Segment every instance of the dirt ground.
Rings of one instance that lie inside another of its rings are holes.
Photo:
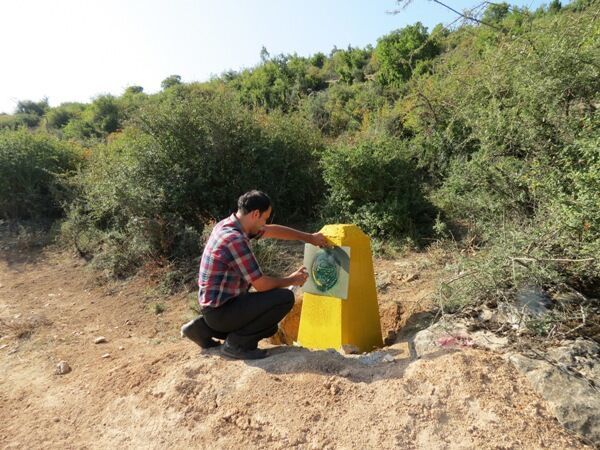
[[[524,377],[497,355],[479,350],[443,351],[413,361],[401,342],[384,348],[394,361],[369,363],[368,355],[342,355],[334,351],[312,351],[297,347],[273,346],[272,356],[262,361],[247,362],[223,359],[217,348],[202,352],[194,344],[179,337],[179,326],[192,316],[193,291],[161,299],[147,279],[136,278],[122,283],[100,284],[84,262],[58,250],[20,251],[14,247],[0,246],[0,448],[8,448],[275,448],[330,449],[383,448],[469,449],[586,448],[560,426]],[[427,255],[414,255],[394,261],[375,262],[384,335],[392,343],[394,334],[413,314],[423,309],[436,279]],[[64,375],[54,374],[59,361],[66,361],[72,370]],[[93,343],[101,335],[107,339],[105,343]]]

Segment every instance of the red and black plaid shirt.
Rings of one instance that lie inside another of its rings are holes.
[[[262,272],[256,259],[249,246],[249,238],[243,231],[240,223],[236,216],[233,214],[218,223],[212,231],[202,254],[199,273],[199,302],[200,306],[218,307],[230,299],[247,291],[250,284],[263,276]],[[257,237],[261,236],[265,231],[261,231]]]

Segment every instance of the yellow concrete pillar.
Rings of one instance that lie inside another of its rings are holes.
[[[337,224],[324,226],[321,231],[335,246],[347,246],[351,248],[348,293],[346,300],[337,298],[304,293],[298,336],[298,343],[304,347],[318,349],[334,348],[338,349],[344,345],[349,344],[358,347],[360,351],[370,351],[383,345],[381,331],[371,250],[370,239],[355,225]]]

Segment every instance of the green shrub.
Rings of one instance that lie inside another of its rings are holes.
[[[160,302],[153,302],[150,307],[152,312],[157,315],[159,315],[165,312],[166,308],[164,304]]]
[[[85,105],[78,103],[64,103],[54,108],[50,108],[45,115],[47,126],[52,129],[62,129],[72,120],[80,117],[82,112],[85,108]]]
[[[76,147],[43,133],[32,133],[24,129],[15,131],[5,130],[0,132],[0,217],[7,219],[20,219],[53,218],[58,217],[64,212],[60,201],[64,196],[64,186],[60,178],[74,171],[81,160],[80,152]]]
[[[325,215],[332,220],[355,223],[367,233],[373,236],[401,237],[408,236],[416,238],[429,234],[434,215],[430,204],[424,197],[420,181],[421,177],[410,157],[403,141],[368,138],[353,144],[342,145],[330,148],[323,158],[324,177],[329,189],[325,207]]]
[[[600,60],[596,51],[600,36],[596,33],[593,14],[560,14],[542,16],[526,27],[519,25],[519,37],[503,35],[481,47],[475,59],[463,60],[461,55],[472,54],[469,45],[481,45],[480,40],[466,41],[437,66],[435,75],[414,80],[414,85],[427,99],[422,109],[414,108],[409,115],[422,143],[439,141],[451,144],[441,148],[445,164],[432,199],[451,222],[465,224],[479,246],[478,256],[462,271],[473,274],[459,279],[441,290],[444,303],[454,306],[480,302],[488,299],[513,301],[515,292],[523,286],[533,284],[550,291],[566,286],[592,298],[600,295],[600,262],[597,257],[600,251],[599,219],[600,215],[599,117],[595,107],[600,89],[598,70]],[[456,123],[460,123],[459,133],[449,132]],[[523,15],[522,21],[531,20]]]
[[[75,140],[88,145],[92,145],[106,138],[109,134],[121,129],[126,115],[138,106],[130,104],[140,101],[132,100],[132,96],[129,94],[122,97],[120,101],[111,95],[101,95],[97,97],[89,104],[82,108],[77,104],[67,104],[51,110],[48,114],[48,125],[52,127],[58,125],[62,126],[62,134],[65,138]]]
[[[319,92],[307,97],[300,102],[300,109],[307,118],[325,135],[336,137],[345,133],[359,131],[364,125],[368,124],[370,116],[376,111],[387,104],[381,86],[374,82],[348,85],[344,83],[335,83],[325,91]]]
[[[1,113],[0,116],[0,130],[4,130],[7,129],[12,130],[16,130],[21,127],[26,126],[26,123],[17,115],[12,115]]]
[[[64,231],[65,237],[76,245],[81,252],[95,256],[97,263],[113,275],[128,276],[150,259],[162,261],[187,278],[191,272],[190,266],[201,253],[203,227],[211,220],[223,217],[234,210],[238,196],[255,187],[269,192],[278,221],[312,217],[323,188],[317,161],[321,145],[319,135],[300,117],[252,114],[238,104],[234,97],[191,87],[179,86],[168,90],[146,106],[135,124],[94,149],[88,168],[77,177],[78,199],[73,203]]]

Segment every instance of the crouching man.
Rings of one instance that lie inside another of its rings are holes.
[[[238,211],[219,222],[214,228],[203,251],[199,274],[199,300],[202,316],[182,326],[181,333],[204,349],[220,345],[214,338],[226,340],[221,352],[228,357],[239,359],[259,359],[268,356],[267,350],[257,348],[259,340],[276,334],[279,323],[294,305],[294,293],[285,287],[303,285],[307,278],[307,272],[304,266],[284,278],[269,277],[263,274],[249,245],[249,239],[262,237],[289,240],[299,240],[321,247],[330,245],[321,233],[305,233],[288,227],[266,224],[272,214],[271,200],[264,192],[253,190],[242,195],[238,200]],[[247,292],[251,284],[257,292]]]

